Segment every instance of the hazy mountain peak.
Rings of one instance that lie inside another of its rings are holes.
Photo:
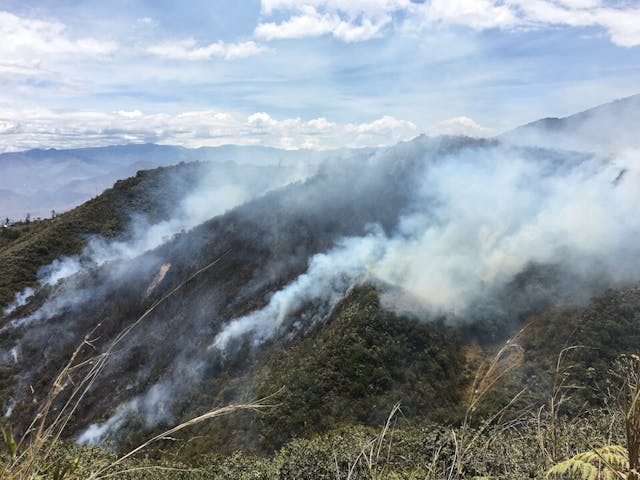
[[[640,129],[640,93],[595,107],[563,118],[551,117],[544,118],[524,125],[502,135],[498,138],[513,144],[584,151],[592,151],[600,153],[609,153],[640,146],[640,138],[637,133]]]

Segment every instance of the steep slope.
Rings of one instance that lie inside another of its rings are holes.
[[[156,224],[177,217],[193,216],[192,223],[202,221],[194,217],[203,215],[207,219],[209,210],[217,212],[212,196],[217,198],[217,202],[224,209],[251,196],[300,177],[300,167],[261,167],[225,162],[214,163],[192,163],[138,172],[136,176],[120,181],[100,195],[71,211],[52,219],[18,224],[0,230],[0,263],[4,266],[0,272],[0,308],[7,306],[17,291],[36,285],[37,275],[40,268],[61,257],[80,254],[89,239],[97,236],[111,240],[117,236],[134,237],[137,233],[129,230],[138,223],[134,219],[146,219],[138,228],[148,228],[144,223]],[[202,201],[194,202],[188,193],[198,194],[203,189],[208,190]],[[173,226],[174,234],[188,224]]]
[[[313,177],[290,183],[291,175],[256,169],[253,181],[245,168],[238,170],[239,180],[263,187],[228,208],[206,210],[211,218],[203,223],[163,222],[161,214],[124,237],[100,244],[47,270],[49,279],[22,305],[18,305],[2,318],[2,398],[13,422],[24,427],[57,371],[89,331],[92,339],[80,359],[110,351],[110,343],[131,324],[135,326],[110,355],[108,364],[69,424],[68,435],[87,443],[112,439],[128,445],[148,432],[218,404],[272,393],[284,385],[283,408],[275,416],[228,420],[191,443],[194,454],[215,448],[272,449],[294,436],[310,434],[344,423],[380,423],[395,400],[405,400],[410,418],[459,421],[474,365],[522,325],[559,321],[558,329],[538,328],[521,337],[533,352],[524,361],[530,378],[547,374],[552,357],[572,338],[586,305],[594,305],[585,334],[579,340],[600,348],[611,347],[592,333],[605,306],[619,296],[630,300],[616,303],[610,312],[613,323],[636,318],[638,306],[630,286],[640,279],[636,241],[637,169],[623,160],[614,165],[600,156],[551,150],[506,147],[497,141],[422,137],[395,147],[324,164]],[[214,205],[226,195],[206,196],[212,185],[207,184],[194,196]],[[156,177],[158,192],[164,192],[174,177]],[[515,376],[500,395],[522,384],[524,377]],[[630,350],[636,337],[633,331],[618,347]],[[149,234],[160,226],[161,241],[148,243]],[[170,172],[179,173],[185,168],[200,177],[200,167],[180,166]],[[531,391],[544,397],[547,384],[543,381]],[[618,289],[593,302],[607,288]]]
[[[174,238],[160,247],[133,259],[117,260],[98,268],[68,278],[61,283],[44,286],[26,306],[17,308],[4,322],[15,326],[5,344],[9,350],[12,338],[19,338],[20,360],[11,367],[18,380],[16,394],[31,384],[40,393],[74,346],[95,325],[100,323],[100,348],[105,348],[110,339],[139,316],[156,300],[209,262],[220,259],[220,263],[188,284],[179,296],[170,298],[145,326],[131,333],[118,358],[114,359],[104,381],[96,390],[84,413],[94,419],[99,411],[113,412],[113,406],[142,393],[165,377],[177,394],[191,385],[179,373],[201,361],[203,351],[210,370],[221,359],[217,353],[206,355],[212,339],[226,321],[265,305],[265,295],[276,290],[305,271],[309,257],[329,249],[343,236],[366,234],[368,224],[375,222],[392,231],[399,212],[408,206],[414,168],[424,163],[419,155],[406,156],[402,150],[422,150],[426,146],[408,145],[395,151],[399,158],[365,156],[348,165],[337,165],[307,181],[270,193]],[[159,286],[148,295],[147,289],[161,266],[171,265]],[[317,313],[310,309],[309,326],[322,319],[330,305],[322,302]],[[466,146],[465,142],[436,143],[428,148],[455,150]],[[155,350],[153,338],[164,338],[162,352]],[[27,414],[16,408],[16,418]],[[27,358],[32,368],[21,360]]]
[[[621,99],[563,118],[547,118],[536,121],[517,128],[500,136],[501,140],[516,144],[549,148],[557,148],[582,151],[587,150],[607,154],[611,154],[629,148],[640,148],[640,141],[636,132],[640,130],[640,94]]]

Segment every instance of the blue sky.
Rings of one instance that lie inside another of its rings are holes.
[[[545,116],[563,116],[617,98],[640,93],[640,1],[570,0],[223,0],[172,2],[165,0],[62,1],[0,0],[0,152],[36,147],[70,147],[146,141],[194,146],[231,143],[271,145],[286,148],[324,148],[389,144],[421,134],[462,133],[477,136],[490,135]]]

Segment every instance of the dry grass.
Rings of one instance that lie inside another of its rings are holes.
[[[276,404],[266,403],[274,397],[277,393],[256,401],[244,404],[232,405],[212,410],[205,413],[180,424],[160,434],[153,437],[120,457],[109,465],[93,472],[88,478],[88,480],[99,480],[115,475],[106,473],[111,470],[116,467],[154,443],[167,438],[171,435],[191,426],[198,424],[207,420],[244,410],[248,410],[259,411],[276,407]]]
[[[357,468],[361,464],[365,464],[371,480],[380,480],[388,478],[390,462],[391,449],[393,442],[393,438],[389,438],[386,450],[384,448],[386,440],[388,436],[392,437],[398,414],[401,413],[400,407],[400,403],[396,403],[390,412],[384,426],[379,434],[367,444],[363,448],[350,467],[346,480],[350,480],[353,478]],[[337,472],[339,478],[339,472]]]
[[[577,478],[587,480],[595,479],[612,480],[636,480],[640,479],[640,363],[640,355],[622,355],[616,366],[616,374],[621,381],[618,391],[613,394],[624,419],[624,435],[626,439],[626,447],[619,445],[606,445],[580,453],[568,459],[556,463],[547,471],[547,478]]]
[[[0,472],[0,478],[11,480],[33,480],[40,477],[41,472],[52,468],[52,454],[68,423],[87,394],[95,383],[114,350],[132,330],[136,328],[160,306],[195,278],[219,263],[229,251],[193,274],[155,302],[139,317],[116,336],[105,351],[84,360],[80,360],[87,352],[95,350],[92,337],[99,328],[99,324],[87,335],[75,350],[66,364],[56,377],[46,397],[23,436],[16,443],[9,429],[3,429],[4,438],[11,454],[10,460]],[[250,403],[228,406],[212,410],[170,429],[138,446],[109,465],[94,472],[90,478],[96,480],[111,475],[106,473],[146,448],[151,444],[167,437],[175,432],[210,419],[242,410],[261,410],[275,406],[267,402],[271,396]],[[67,399],[56,415],[52,417],[52,408],[63,392],[68,390],[72,386]],[[73,465],[54,465],[59,479],[73,470]],[[74,379],[76,372],[89,368],[79,381]]]
[[[558,355],[554,369],[552,389],[547,404],[542,405],[538,410],[536,419],[537,423],[537,439],[539,447],[548,465],[552,465],[562,460],[560,436],[558,430],[560,409],[569,401],[572,392],[586,387],[571,383],[571,374],[576,365],[565,363],[566,356],[575,350],[589,348],[581,345],[574,345],[562,349]]]
[[[469,454],[479,441],[486,433],[489,428],[501,427],[504,416],[521,398],[525,394],[525,389],[520,391],[505,405],[497,412],[489,418],[481,422],[480,427],[474,430],[470,427],[474,416],[481,404],[507,374],[520,366],[523,359],[523,348],[518,342],[525,329],[522,329],[506,341],[501,348],[488,363],[480,365],[474,378],[462,426],[457,434],[452,430],[451,434],[455,449],[454,458],[447,476],[448,480],[457,480],[464,477],[464,465]],[[511,423],[504,427],[509,428]]]

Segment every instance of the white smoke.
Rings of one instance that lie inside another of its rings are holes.
[[[28,287],[23,290],[15,295],[14,301],[4,308],[3,312],[3,316],[7,316],[14,312],[18,308],[24,306],[27,302],[29,298],[35,294],[35,289]]]
[[[3,416],[5,418],[10,418],[17,403],[14,399],[10,398],[7,402]]]
[[[421,197],[423,201],[435,201],[437,207],[427,216],[419,211],[401,218],[399,230],[388,242],[385,255],[371,271],[378,278],[407,290],[433,308],[448,310],[464,310],[476,299],[508,281],[529,263],[560,264],[583,277],[593,273],[610,275],[614,283],[631,281],[638,276],[640,246],[636,240],[640,230],[640,219],[635,212],[640,201],[640,157],[638,151],[627,151],[609,163],[596,158],[571,166],[553,165],[546,161],[524,159],[500,150],[492,152],[473,152],[439,164],[429,170],[424,179]]]
[[[230,321],[217,335],[208,348],[209,352],[218,352],[224,355],[233,340],[247,335],[251,336],[253,345],[258,345],[279,333],[285,321],[308,302],[313,302],[315,311],[320,313],[313,317],[318,321],[322,320],[358,280],[364,279],[370,266],[379,260],[384,244],[384,234],[378,226],[371,226],[369,234],[361,238],[346,238],[341,240],[336,247],[328,252],[315,255],[310,259],[308,270],[281,290],[273,294],[264,308]],[[188,383],[194,384],[200,381],[204,371],[204,362],[197,361],[180,361],[175,364],[173,375],[152,387],[143,394],[121,405],[109,419],[101,424],[92,424],[77,438],[79,444],[98,444],[121,428],[132,413],[144,415],[147,428],[167,420],[169,409],[176,398],[174,385]]]
[[[266,307],[230,321],[215,335],[207,350],[227,356],[237,339],[248,339],[256,346],[282,333],[288,327],[306,327],[325,318],[351,287],[364,279],[395,288],[381,296],[384,306],[395,308],[393,290],[399,288],[419,303],[411,307],[418,310],[463,315],[479,300],[488,296],[511,280],[530,263],[559,264],[576,275],[572,278],[587,280],[595,275],[606,278],[610,286],[638,279],[640,268],[640,218],[635,213],[640,201],[640,151],[627,151],[608,161],[593,157],[582,157],[577,161],[557,161],[544,157],[527,157],[517,150],[492,149],[467,150],[434,162],[422,173],[411,211],[400,216],[396,229],[386,234],[381,227],[373,225],[365,236],[343,238],[329,251],[315,255],[309,260],[307,271],[269,297]],[[169,397],[152,396],[152,389],[142,397],[165,405]],[[301,313],[310,305],[316,314],[310,319]],[[119,410],[105,425],[118,425]]]
[[[412,212],[401,216],[396,231],[387,236],[379,227],[364,237],[344,238],[334,249],[311,258],[307,272],[273,295],[265,308],[231,321],[216,336],[210,347],[224,351],[232,340],[250,334],[255,346],[278,333],[287,317],[309,301],[334,306],[359,278],[375,279],[404,290],[432,311],[464,313],[474,302],[510,281],[530,263],[560,264],[583,280],[593,275],[608,276],[612,286],[639,278],[640,267],[640,217],[635,213],[640,202],[640,151],[627,151],[606,162],[599,158],[591,158],[571,164],[555,164],[547,160],[524,158],[514,150],[471,150],[436,163],[426,170]]]
[[[320,302],[315,308],[326,313],[342,298],[350,287],[369,270],[383,252],[384,245],[381,241],[383,235],[380,228],[372,227],[370,234],[362,238],[346,238],[340,241],[337,246],[328,252],[315,255],[311,258],[307,272],[301,275],[294,281],[281,290],[273,294],[264,308],[229,322],[217,335],[209,348],[225,351],[232,339],[251,334],[255,346],[277,334],[287,317],[301,308],[306,302]]]
[[[190,229],[247,201],[252,195],[247,187],[240,185],[225,185],[212,189],[199,189],[186,196],[181,202],[174,217],[168,220],[153,224],[143,217],[135,217],[124,240],[109,240],[102,237],[92,237],[80,256],[66,257],[54,261],[39,272],[39,284],[44,285],[52,285],[81,271],[89,264],[97,267],[113,261],[132,259],[169,241],[177,234]]]
[[[95,423],[88,426],[78,437],[76,443],[83,445],[96,445],[100,443],[111,434],[117,432],[125,423],[129,417],[140,415],[145,421],[145,427],[149,428],[156,425],[161,422],[171,420],[169,409],[169,401],[172,397],[172,390],[170,386],[164,383],[157,383],[150,388],[145,394],[135,398],[119,406],[114,414],[108,420],[101,424]]]
[[[133,412],[130,402],[119,407],[116,413],[105,422],[101,424],[95,423],[88,426],[79,436],[76,441],[79,445],[98,445],[105,439],[108,434],[116,431],[122,427],[125,422],[128,415]]]
[[[332,215],[337,215],[343,202],[362,202],[363,195],[379,208],[380,198],[369,198],[385,187],[385,200],[389,195],[383,172],[410,167],[413,185],[391,185],[396,189],[405,189],[411,200],[395,217],[394,226],[370,226],[366,235],[346,237],[336,242],[334,247],[309,257],[307,271],[268,298],[265,307],[229,321],[208,341],[208,352],[198,352],[199,358],[176,359],[171,372],[145,393],[121,405],[106,423],[91,425],[77,440],[82,443],[98,443],[122,427],[130,414],[143,415],[148,427],[168,418],[171,401],[175,398],[187,367],[201,361],[189,383],[200,381],[208,356],[227,356],[239,340],[249,340],[254,347],[288,330],[303,329],[325,318],[350,288],[361,280],[371,280],[406,292],[430,312],[464,315],[473,310],[474,304],[504,286],[531,263],[559,265],[580,282],[596,277],[611,287],[638,280],[640,269],[640,217],[635,213],[640,202],[640,150],[627,149],[610,158],[507,148],[486,141],[473,148],[455,148],[431,155],[418,144],[377,154],[338,172],[372,177],[360,191],[343,191],[351,186],[350,182],[316,182],[304,187],[327,189],[304,197],[305,188],[295,192],[292,201],[304,215],[304,203],[326,198]],[[91,241],[84,256],[66,260],[43,272],[43,282],[53,283],[84,267],[87,256],[94,265],[134,257],[157,246],[182,229],[186,229],[255,195],[250,189],[230,183],[219,190],[196,191],[181,203],[181,211],[190,213],[156,225],[135,222],[133,241]],[[60,311],[64,297],[52,298],[48,304],[52,311]],[[404,162],[397,159],[415,149],[418,162]],[[337,173],[327,166],[322,178],[334,178]],[[393,307],[390,297],[383,292],[382,299],[386,306]],[[85,294],[79,289],[72,301]]]
[[[305,178],[314,171],[315,166],[302,163],[295,168],[289,168],[283,172],[276,172],[269,178],[261,179],[262,187],[253,186],[250,180],[238,179],[231,179],[227,182],[214,176],[215,171],[205,176],[192,191],[187,192],[174,211],[171,219],[151,224],[146,217],[137,216],[132,217],[127,233],[116,239],[108,239],[98,236],[90,237],[80,255],[69,256],[54,260],[51,264],[42,267],[38,273],[39,286],[53,286],[89,268],[95,268],[109,263],[130,260],[156,248],[184,232],[249,200],[270,190]],[[19,327],[54,316],[65,308],[79,303],[90,297],[91,291],[74,290],[62,295],[55,295],[49,298],[40,309],[23,318],[14,319],[2,329]],[[3,315],[10,315],[37,291],[30,287],[17,294],[15,300],[4,310]]]
[[[19,363],[20,359],[20,349],[17,345],[6,351],[0,353],[0,365],[8,365],[15,364]]]

